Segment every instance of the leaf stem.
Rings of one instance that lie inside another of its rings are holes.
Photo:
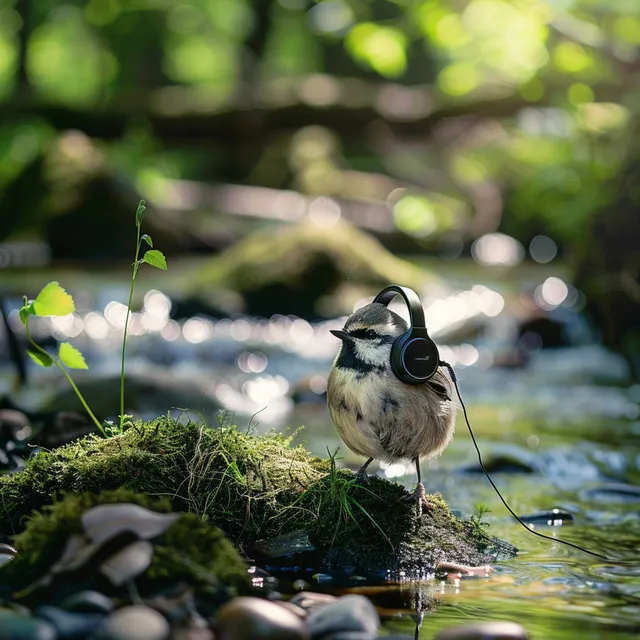
[[[54,364],[56,365],[66,378],[89,416],[96,426],[101,435],[106,438],[107,435],[104,429],[96,417],[91,410],[72,378],[57,358],[56,359],[52,359]],[[46,356],[50,357],[46,350],[44,349],[34,341],[30,333],[28,325],[28,316],[25,325],[25,332],[28,340],[34,348]]]
[[[122,348],[121,361],[120,394],[120,421],[119,426],[122,431],[125,418],[125,400],[124,396],[125,374],[125,361],[126,343],[128,330],[128,326],[131,310],[132,301],[135,282],[139,265],[139,254],[141,242],[141,221],[136,220],[137,237],[136,238],[136,249],[131,282],[124,328]]]

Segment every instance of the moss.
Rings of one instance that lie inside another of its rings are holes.
[[[248,589],[247,566],[233,546],[218,528],[205,522],[195,514],[183,513],[165,532],[153,540],[154,550],[151,565],[135,582],[143,594],[147,588],[156,590],[164,585],[173,586],[182,581],[194,587],[198,595],[206,595],[211,600],[223,600],[228,587],[236,593],[246,593]],[[82,532],[81,515],[87,510],[97,505],[124,502],[136,504],[154,511],[166,513],[171,511],[170,500],[154,498],[125,489],[98,493],[67,494],[31,516],[24,531],[14,538],[20,552],[13,561],[0,567],[0,581],[11,585],[14,592],[25,588],[40,579],[60,557],[70,535]],[[59,590],[59,582],[52,585],[52,590]],[[88,580],[96,580],[96,576],[89,576]]]
[[[0,536],[7,538],[23,529],[27,514],[48,504],[60,491],[97,492],[124,486],[133,491],[169,499],[174,509],[190,512],[220,527],[235,545],[239,546],[304,529],[321,554],[338,553],[345,562],[370,567],[388,568],[406,564],[432,566],[441,559],[469,563],[489,561],[479,553],[471,531],[453,516],[443,499],[431,496],[431,511],[417,523],[413,506],[406,500],[408,494],[402,486],[374,477],[366,487],[356,484],[352,472],[336,469],[332,461],[310,456],[303,447],[292,447],[289,438],[279,434],[256,437],[243,433],[232,427],[213,428],[196,423],[180,424],[166,417],[150,422],[139,422],[123,434],[106,440],[89,436],[53,451],[38,453],[21,472],[0,478]],[[441,546],[448,543],[454,550],[446,554]]]

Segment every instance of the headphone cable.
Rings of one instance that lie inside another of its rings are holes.
[[[482,460],[481,453],[470,425],[465,405],[462,399],[458,385],[457,378],[452,366],[448,362],[440,361],[439,364],[447,368],[450,374],[460,401],[466,423],[470,433],[472,441],[477,453],[478,460],[482,470],[500,499],[510,514],[530,533],[537,536],[554,542],[558,542],[584,552],[602,560],[609,562],[613,562],[610,558],[587,549],[579,545],[538,532],[529,527],[511,508],[502,495],[486,469]]]

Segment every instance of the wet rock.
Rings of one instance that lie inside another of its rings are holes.
[[[436,640],[527,640],[527,635],[523,627],[516,623],[504,621],[506,622],[479,622],[467,625],[452,628],[441,632],[436,636]]]
[[[319,608],[335,602],[337,599],[334,595],[304,591],[301,591],[290,599],[289,602],[309,612],[310,612]]]
[[[360,595],[346,595],[331,603],[312,611],[307,620],[307,627],[311,635],[312,639],[331,638],[331,640],[349,639],[356,640],[367,640],[376,638],[381,623],[377,612],[370,600]]]
[[[78,592],[71,595],[60,603],[60,608],[69,611],[81,613],[91,613],[108,614],[112,612],[114,608],[114,603],[110,598],[100,592],[87,590]]]
[[[155,610],[143,605],[131,605],[120,609],[111,614],[107,620],[105,628],[110,640],[165,640],[170,635],[170,626],[164,616]]]
[[[12,560],[13,560],[14,556],[15,555],[9,554],[0,553],[0,566],[1,566]]]
[[[92,633],[100,630],[105,620],[105,616],[101,614],[93,613],[70,612],[56,607],[44,605],[36,609],[35,614],[40,618],[50,623],[55,629],[60,639],[83,639]]]
[[[521,458],[508,454],[499,454],[491,456],[484,460],[484,466],[489,473],[532,473],[536,470],[533,464]],[[479,464],[473,464],[460,468],[461,472],[470,474],[483,473],[482,469]]]
[[[17,550],[12,546],[8,544],[4,543],[0,543],[0,553],[13,556],[17,555]]]
[[[600,501],[622,503],[627,503],[640,502],[640,487],[635,485],[631,485],[620,483],[610,483],[589,488],[581,492],[582,499],[590,501]]]
[[[37,618],[14,614],[10,612],[0,611],[0,637],[4,640],[56,640],[57,635],[53,626],[47,622]]]
[[[301,618],[285,608],[279,603],[258,598],[244,597],[238,597],[223,606],[219,611],[216,620],[216,640],[244,640],[250,638],[265,640],[307,640],[309,635]]]
[[[527,524],[532,524],[538,526],[559,526],[574,523],[574,517],[571,513],[555,508],[550,510],[542,511],[527,515],[520,516],[520,519]]]

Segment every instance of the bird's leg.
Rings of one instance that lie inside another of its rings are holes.
[[[424,486],[421,481],[420,459],[418,457],[414,460],[416,467],[418,482],[414,491],[409,498],[417,503],[417,514],[419,519],[422,515],[423,504],[428,509],[430,508],[426,496],[426,492]]]
[[[356,481],[359,483],[364,483],[364,484],[368,483],[368,479],[367,468],[374,459],[373,457],[370,457],[359,469],[356,474]]]

